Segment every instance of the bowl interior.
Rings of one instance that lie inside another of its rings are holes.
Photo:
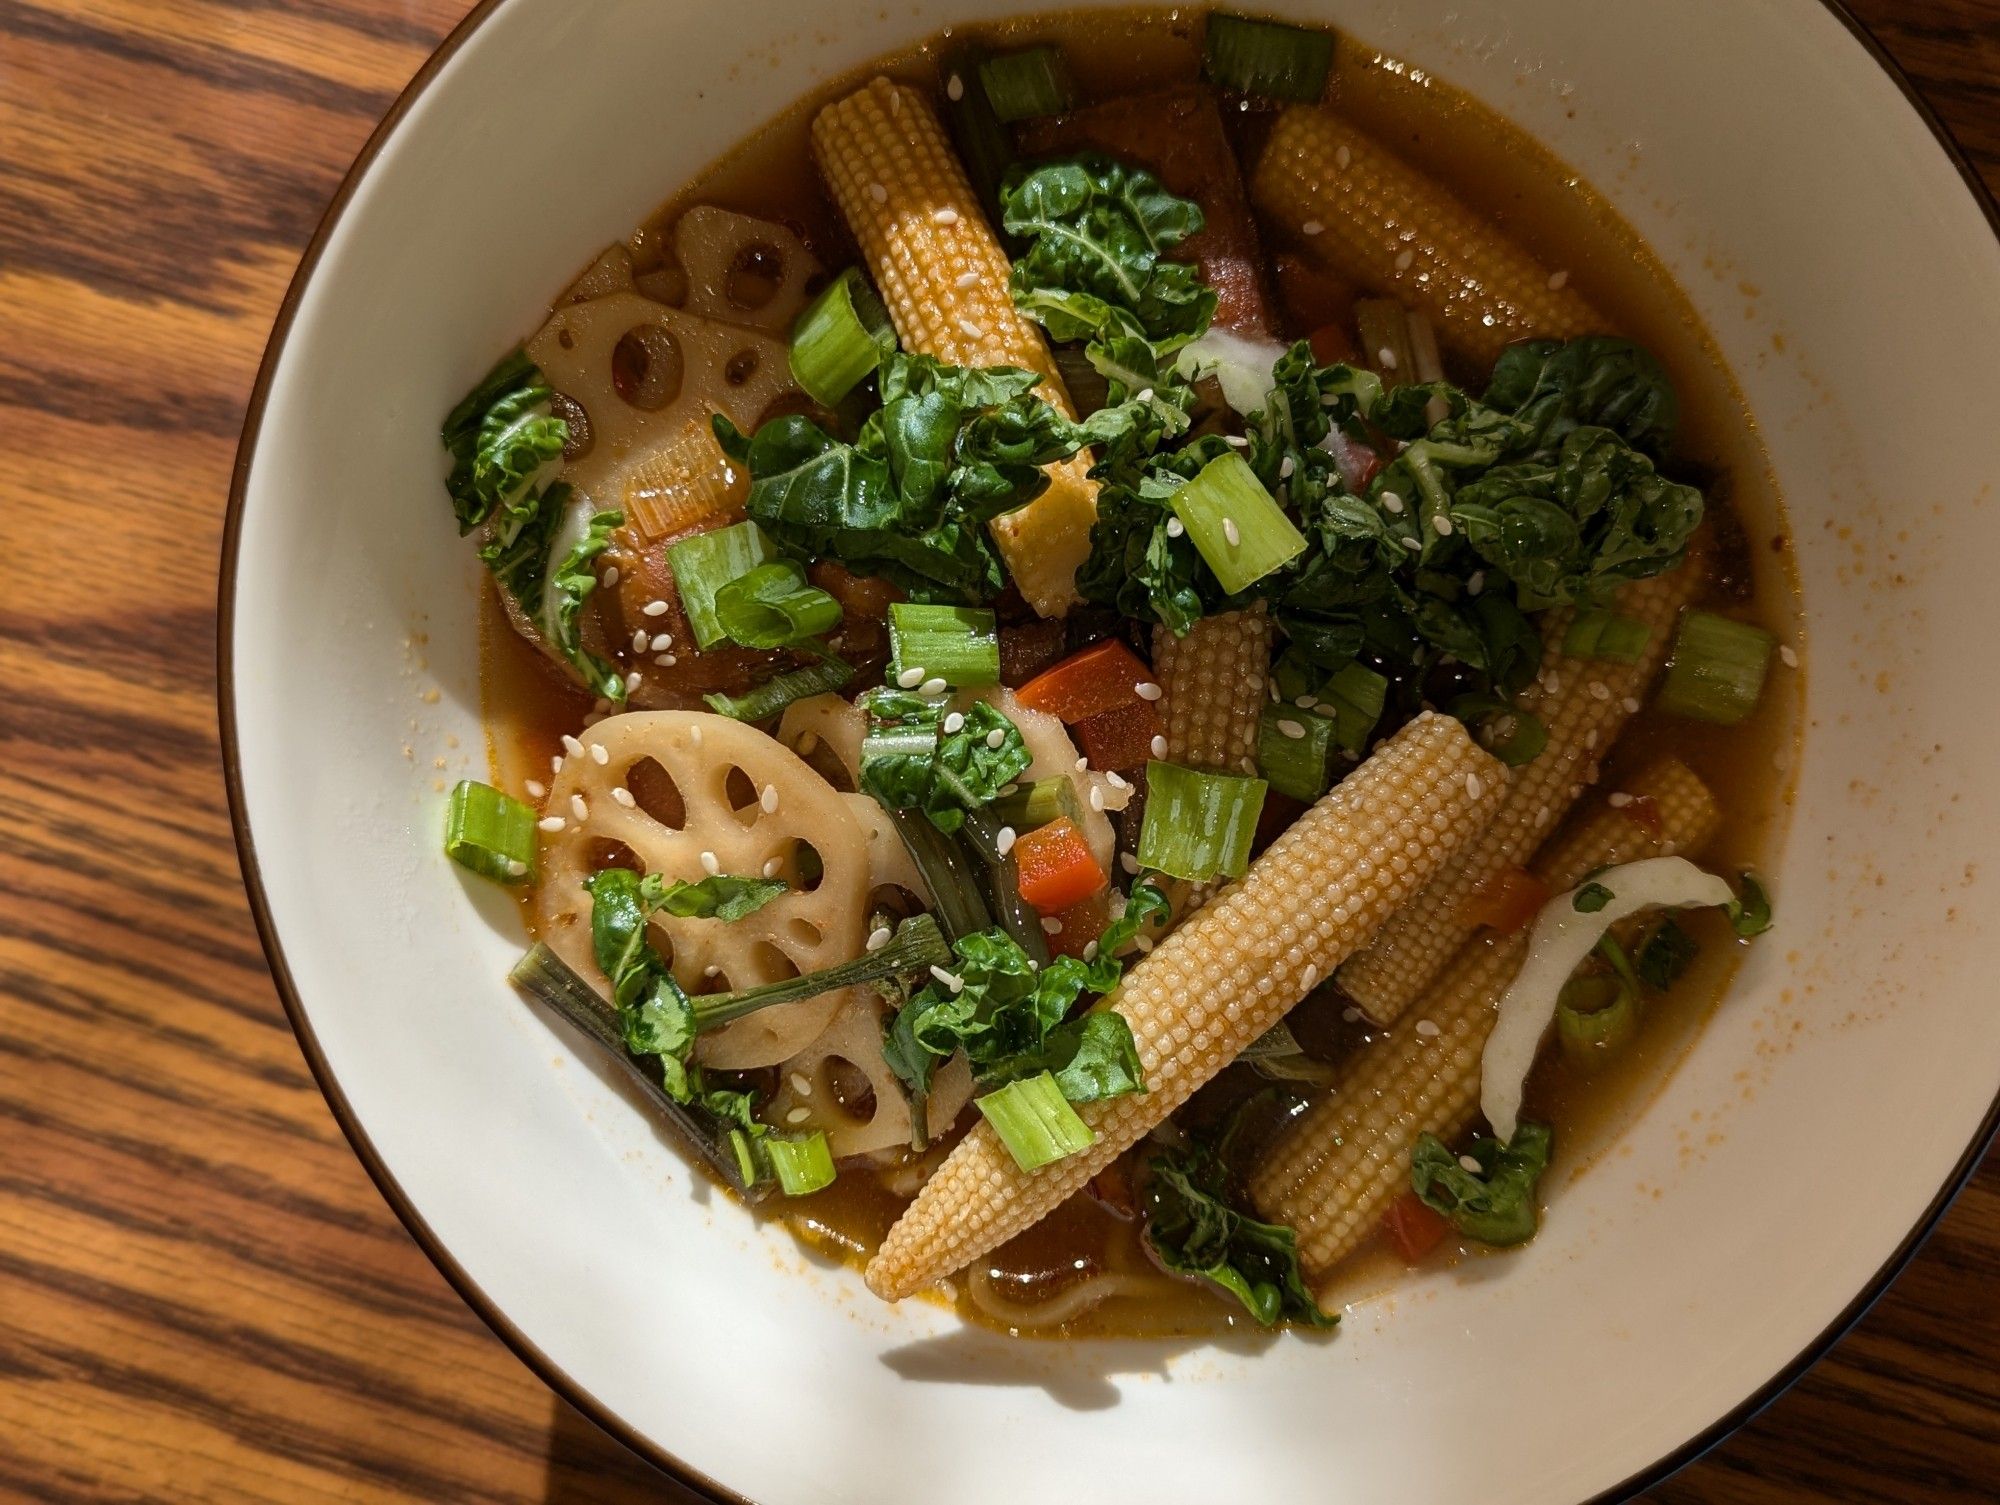
[[[1720,9],[1654,0],[1465,0],[1447,13],[1373,0],[1258,7],[1334,25],[1478,94],[1575,164],[1651,242],[1699,308],[1745,390],[1791,510],[1808,627],[1808,727],[1775,937],[1755,951],[1725,1007],[1619,1147],[1556,1188],[1560,1212],[1523,1253],[1432,1274],[1353,1312],[1337,1338],[1215,1345],[1007,1343],[919,1302],[892,1309],[697,1183],[643,1114],[504,986],[520,937],[510,904],[443,860],[437,834],[450,781],[482,774],[475,561],[455,536],[438,483],[437,419],[586,257],[741,136],[816,83],[943,26],[1029,9],[995,0],[925,0],[818,21],[786,1],[507,0],[446,61],[369,163],[300,294],[249,445],[225,598],[235,791],[275,956],[309,1049],[409,1215],[487,1313],[602,1419],[733,1491],[768,1502],[1165,1498],[1307,1489],[1320,1500],[1582,1500],[1656,1464],[1745,1402],[1837,1319],[1920,1222],[1979,1133],[2000,1082],[2000,1020],[1986,986],[2000,957],[1984,873],[2000,821],[1982,696],[1994,501],[1987,447],[1964,443],[2000,410],[2000,247],[1974,199],[1898,89],[1837,18],[1812,0]],[[1577,1424],[1577,1394],[1617,1379],[1619,1399]]]

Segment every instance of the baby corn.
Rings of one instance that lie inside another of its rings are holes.
[[[1260,716],[1266,699],[1272,636],[1271,620],[1262,601],[1247,609],[1198,619],[1183,637],[1163,626],[1154,628],[1154,667],[1163,691],[1160,707],[1165,724],[1168,762],[1234,774],[1256,775]]]
[[[1296,105],[1282,113],[1251,179],[1251,195],[1256,204],[1293,233],[1308,253],[1336,270],[1431,317],[1444,337],[1483,365],[1490,365],[1508,343],[1534,336],[1565,338],[1603,328],[1603,322],[1560,273],[1543,266],[1442,185],[1405,163],[1330,109]]]
[[[919,92],[880,77],[821,111],[811,126],[815,158],[854,237],[905,349],[967,368],[1010,364],[1042,375],[1041,395],[1068,414],[1071,405],[1041,335],[1014,307],[1008,284],[1011,267],[932,108]],[[1096,485],[1086,477],[1092,460],[1086,452],[1050,468],[1051,485],[1036,501],[991,523],[992,535],[1023,597],[1042,616],[1062,616],[1076,600],[1075,572],[1089,554],[1089,533],[1096,516]]]
[[[1321,1275],[1351,1253],[1373,1229],[1393,1199],[1409,1186],[1411,1151],[1425,1131],[1450,1140],[1472,1122],[1480,1090],[1480,1057],[1499,1003],[1526,956],[1530,929],[1466,946],[1423,1006],[1423,1016],[1436,1032],[1408,1029],[1364,1052],[1322,1098],[1293,1125],[1250,1179],[1251,1197],[1262,1216],[1295,1227],[1302,1261],[1310,1272]],[[1552,891],[1568,890],[1600,866],[1698,850],[1712,837],[1720,815],[1710,791],[1684,764],[1668,759],[1629,786],[1651,804],[1601,809],[1548,853],[1536,872]]]
[[[1477,890],[1512,865],[1526,863],[1595,777],[1599,757],[1609,750],[1645,692],[1669,649],[1677,617],[1702,578],[1700,561],[1692,560],[1668,574],[1626,586],[1615,609],[1650,628],[1648,646],[1635,664],[1567,658],[1561,651],[1571,613],[1552,612],[1542,625],[1545,647],[1539,679],[1521,698],[1522,705],[1546,724],[1548,743],[1535,759],[1517,771],[1493,824],[1458,853],[1414,902],[1389,919],[1373,941],[1339,970],[1339,984],[1373,1023],[1390,1025],[1419,997],[1476,928],[1466,915]]]
[[[1137,963],[1108,1003],[1128,1019],[1145,1072],[1146,1092],[1078,1106],[1078,1113],[1097,1137],[1088,1149],[1034,1173],[1023,1173],[986,1123],[980,1123],[948,1156],[889,1234],[865,1272],[869,1287],[885,1299],[898,1300],[965,1265],[1038,1221],[1169,1115],[1292,1007],[1489,818],[1505,783],[1505,769],[1449,718],[1427,713],[1406,726],[1280,837],[1239,880]]]

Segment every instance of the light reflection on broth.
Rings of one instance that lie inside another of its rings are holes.
[[[1796,642],[1797,585],[1774,481],[1741,398],[1683,293],[1588,185],[1494,113],[1445,84],[1343,40],[1336,50],[1334,100],[1364,130],[1445,181],[1551,266],[1561,267],[1622,332],[1653,349],[1671,373],[1683,403],[1679,452],[1725,480],[1708,498],[1732,544],[1733,568],[1712,595],[1732,588],[1766,624]],[[1063,1325],[1020,1329],[1035,1335],[1202,1335],[1247,1322],[1241,1308],[1158,1273],[1142,1246],[1138,1220],[1115,1193],[1080,1196],[978,1265],[993,1308],[1061,1299],[1085,1282],[1114,1281],[1120,1294]],[[1643,710],[1616,746],[1599,787],[1611,791],[1639,763],[1670,754],[1683,760],[1714,790],[1727,818],[1704,864],[1720,872],[1771,867],[1789,810],[1800,702],[1797,674],[1774,669],[1770,687],[1748,722],[1724,729]],[[1530,1082],[1530,1113],[1561,1126],[1558,1172],[1543,1185],[1560,1217],[1566,1182],[1637,1116],[1727,988],[1741,952],[1718,915],[1704,912],[1685,922],[1704,947],[1690,974],[1653,1007],[1633,1046],[1595,1073],[1583,1074],[1551,1050]],[[853,244],[818,186],[806,147],[807,122],[820,104],[851,87],[860,73],[801,102],[645,218],[629,244],[641,279],[671,272],[667,231],[685,206],[714,203],[790,226],[831,271],[854,261]],[[514,633],[489,587],[482,626],[484,703],[495,782],[519,793],[531,779],[545,784],[563,733],[580,725],[592,703]],[[1013,22],[984,34],[1001,43],[1061,42],[1086,100],[1193,79],[1199,65],[1200,21],[1195,11],[1140,10]],[[857,1264],[881,1239],[915,1186],[911,1167],[899,1164],[872,1174],[845,1171],[831,1189],[784,1206],[781,1214],[804,1242]],[[1364,1026],[1342,1019],[1339,1004],[1315,996],[1293,1016],[1301,1041],[1337,1057],[1369,1048]],[[1393,1283],[1402,1266],[1377,1239],[1338,1271],[1324,1294],[1329,1306],[1366,1298]],[[678,379],[678,352],[622,350],[622,377],[663,402]],[[751,307],[770,297],[775,284],[766,261],[753,255],[729,270],[730,296]],[[1197,1119],[1267,1085],[1234,1067],[1193,1100]],[[935,48],[926,46],[871,68],[923,87],[935,87]],[[1005,1326],[968,1297],[964,1275],[952,1282],[967,1320]],[[1262,127],[1249,116],[1234,124],[1248,137]]]

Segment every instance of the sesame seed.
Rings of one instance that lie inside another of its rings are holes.
[[[947,681],[941,677],[934,676],[921,682],[919,686],[919,694],[928,697],[942,696],[949,688]]]
[[[796,1124],[803,1123],[811,1117],[810,1110],[802,1106],[793,1108],[787,1112],[786,1119],[787,1123]]]
[[[1467,592],[1469,596],[1478,596],[1483,590],[1485,582],[1485,576],[1483,570],[1473,572],[1467,581]]]
[[[689,726],[688,733],[688,739],[690,747],[699,747],[702,743],[702,731],[699,725]]]
[[[1240,530],[1233,518],[1225,516],[1223,520],[1223,531],[1226,543],[1231,547],[1239,546],[1241,541]]]
[[[1544,688],[1547,694],[1553,696],[1559,692],[1561,684],[1561,678],[1556,672],[1551,671],[1543,677]]]
[[[1274,679],[1267,683],[1268,698],[1274,703],[1280,703],[1283,697],[1279,686]]]
[[[1403,512],[1405,503],[1398,493],[1390,490],[1385,490],[1380,493],[1379,499],[1384,510],[1394,515],[1398,515]]]
[[[611,791],[611,796],[616,803],[625,808],[634,808],[636,804],[635,799],[629,789],[623,786],[614,786]]]
[[[1420,552],[1422,547],[1420,541],[1413,537],[1404,536],[1401,541],[1404,547],[1414,552]]]
[[[1449,516],[1443,513],[1436,513],[1432,519],[1432,526],[1439,536],[1450,536],[1453,531],[1453,524]]]
[[[957,211],[949,207],[942,207],[932,212],[932,218],[935,224],[948,227],[957,224],[960,218]]]
[[[1089,770],[1089,764],[1087,756],[1079,756],[1076,760],[1074,765],[1076,772],[1085,772]]]
[[[961,730],[965,723],[965,718],[962,713],[954,711],[946,716],[943,723],[943,731],[948,735],[955,734]]]
[[[538,801],[544,798],[547,792],[546,786],[538,781],[528,780],[525,784],[525,790],[530,798]]]
[[[538,828],[545,832],[554,833],[563,831],[568,824],[562,816],[548,816],[537,822]]]
[[[1417,1021],[1414,1027],[1415,1031],[1419,1036],[1427,1039],[1437,1037],[1441,1032],[1439,1026],[1428,1018]]]
[[[1610,691],[1602,682],[1593,680],[1588,684],[1588,692],[1592,698],[1601,701],[1607,701],[1610,697]]]
[[[1306,735],[1306,728],[1298,721],[1287,718],[1277,721],[1277,728],[1286,737],[1294,740],[1303,739]]]
[[[1153,398],[1155,394],[1153,388],[1149,386],[1141,389],[1136,395],[1136,401],[1143,402],[1150,402]]]
[[[608,749],[600,743],[592,743],[589,748],[591,758],[593,762],[600,766],[608,765],[609,757]]]
[[[962,978],[933,963],[929,969],[931,976],[955,994],[963,991],[965,984]]]
[[[995,839],[995,847],[1000,856],[1004,857],[1011,851],[1017,839],[1017,832],[1010,824],[1001,828]]]
[[[675,665],[678,661],[676,655],[669,652],[662,652],[654,656],[653,661],[657,666],[668,667]]]
[[[1089,805],[1093,811],[1102,812],[1104,808],[1104,795],[1101,787],[1093,784],[1089,793]]]
[[[1119,774],[1115,771],[1108,771],[1105,776],[1115,789],[1128,790],[1133,786]]]
[[[1377,350],[1378,363],[1384,370],[1393,371],[1398,368],[1398,360],[1395,352],[1386,346]]]
[[[1224,435],[1224,442],[1230,446],[1239,449],[1248,447],[1250,441],[1247,437],[1239,435]]]
[[[559,775],[563,769],[564,763],[564,757],[560,754],[552,756],[551,761],[552,772]]]
[[[1344,1022],[1351,1024],[1359,1022],[1362,1018],[1362,1014],[1358,1008],[1351,1006],[1343,1009],[1341,1017]]]
[[[524,862],[517,859],[509,859],[507,866],[507,874],[512,877],[522,877],[528,872],[528,865]]]
[[[998,790],[998,797],[1003,798],[1009,797],[1018,792],[1019,787],[1018,783],[1010,782]]]
[[[606,567],[601,576],[601,583],[607,588],[615,586],[620,578],[620,568],[614,564]]]
[[[1785,667],[1796,669],[1799,665],[1800,660],[1795,650],[1788,645],[1780,645],[1778,651],[1779,658]]]
[[[1150,937],[1142,934],[1135,937],[1134,946],[1142,954],[1149,953],[1154,949],[1155,941]]]
[[[760,806],[766,814],[775,814],[779,808],[780,799],[778,788],[773,784],[765,786],[760,797]]]
[[[958,290],[968,290],[977,286],[980,281],[979,275],[975,272],[968,271],[959,275],[955,280],[954,285]]]
[[[1168,752],[1168,743],[1164,735],[1156,735],[1151,739],[1150,748],[1151,755],[1156,759],[1165,759]]]
[[[1352,157],[1351,149],[1344,144],[1337,149],[1336,156],[1336,164],[1340,169],[1345,169],[1351,165]]]
[[[1059,935],[1063,928],[1062,922],[1059,918],[1052,916],[1046,916],[1040,919],[1040,925],[1045,934],[1052,936]]]
[[[580,740],[573,735],[565,733],[560,739],[567,755],[581,755],[584,751],[584,747]]]
[[[642,681],[642,674],[637,669],[626,673],[624,680],[624,688],[628,695],[636,691]]]
[[[1396,256],[1394,267],[1399,272],[1407,271],[1413,263],[1414,257],[1413,250],[1405,249]]]
[[[1323,232],[1324,226],[1320,221],[1314,220],[1307,220],[1301,226],[1301,232],[1308,237],[1316,236]]]
[[[1311,694],[1304,694],[1295,698],[1293,704],[1299,708],[1310,710],[1319,704],[1317,697]]]
[[[914,689],[923,682],[926,677],[924,669],[920,667],[912,667],[902,670],[897,677],[898,686],[906,689]]]
[[[1296,465],[1294,458],[1288,454],[1282,459],[1279,472],[1280,479],[1288,479],[1295,473]]]
[[[649,634],[642,628],[634,631],[632,638],[632,649],[635,653],[644,654],[649,650],[650,644]]]
[[[888,925],[878,925],[869,935],[865,944],[867,950],[871,952],[878,950],[889,943],[892,938],[892,931]]]
[[[810,1079],[800,1072],[793,1072],[789,1079],[795,1093],[801,1096],[811,1096],[812,1087]]]
[[[1148,701],[1158,701],[1163,695],[1162,687],[1157,683],[1149,681],[1143,681],[1134,686],[1135,693],[1141,698]]]
[[[887,188],[882,183],[871,183],[868,190],[872,200],[879,205],[887,202],[889,196]]]
[[[1119,853],[1120,869],[1128,875],[1136,876],[1140,870],[1140,866],[1134,854],[1128,851]]]
[[[1568,282],[1569,272],[1565,269],[1552,273],[1547,280],[1547,286],[1552,291],[1560,291]]]
[[[800,736],[797,743],[796,751],[802,757],[808,756],[817,749],[820,739],[816,733],[808,731]]]
[[[716,876],[720,874],[720,864],[717,855],[711,850],[705,850],[700,853],[700,862],[706,874],[710,876]]]
[[[1169,518],[1165,526],[1166,535],[1170,538],[1180,538],[1185,532],[1185,525],[1177,515]]]
[[[994,728],[988,732],[985,738],[985,744],[990,749],[997,750],[1004,745],[1006,738],[1006,728]]]
[[[1086,962],[1094,961],[1099,953],[1099,941],[1093,940],[1085,945],[1082,959]]]
[[[947,80],[946,93],[949,100],[956,102],[963,99],[965,88],[962,78],[955,73]]]
[[[1468,1172],[1477,1175],[1483,1173],[1482,1163],[1470,1154],[1461,1154],[1458,1158],[1460,1166]]]
[[[983,338],[983,331],[980,325],[968,318],[961,317],[956,320],[957,328],[970,339],[977,341]]]
[[[1641,702],[1635,697],[1627,695],[1621,702],[1622,708],[1627,714],[1636,714],[1641,708]]]
[[[1302,976],[1301,980],[1303,988],[1310,990],[1318,980],[1318,965],[1309,963]]]
[[[1623,808],[1631,804],[1633,797],[1628,793],[1620,791],[1608,794],[1606,798],[1609,806],[1613,808]]]
[[[668,602],[657,599],[648,603],[642,610],[642,614],[648,617],[658,617],[665,614],[669,609]]]

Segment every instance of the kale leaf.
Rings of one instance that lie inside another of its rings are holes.
[[[1253,1318],[1266,1327],[1285,1320],[1313,1327],[1333,1327],[1339,1316],[1322,1311],[1301,1271],[1295,1233],[1291,1227],[1257,1220],[1234,1204],[1227,1194],[1227,1169],[1221,1153],[1202,1139],[1194,1139],[1185,1149],[1165,1151],[1150,1158],[1144,1196],[1145,1238],[1160,1264],[1169,1271],[1207,1280],[1238,1299]]]
[[[877,689],[861,701],[869,717],[869,733],[862,746],[860,786],[888,809],[919,809],[943,832],[957,831],[968,810],[982,808],[1025,772],[1032,760],[1019,731],[1007,717],[986,701],[971,700],[962,712],[952,713],[944,701],[893,689]],[[955,730],[944,730],[955,719]]]

